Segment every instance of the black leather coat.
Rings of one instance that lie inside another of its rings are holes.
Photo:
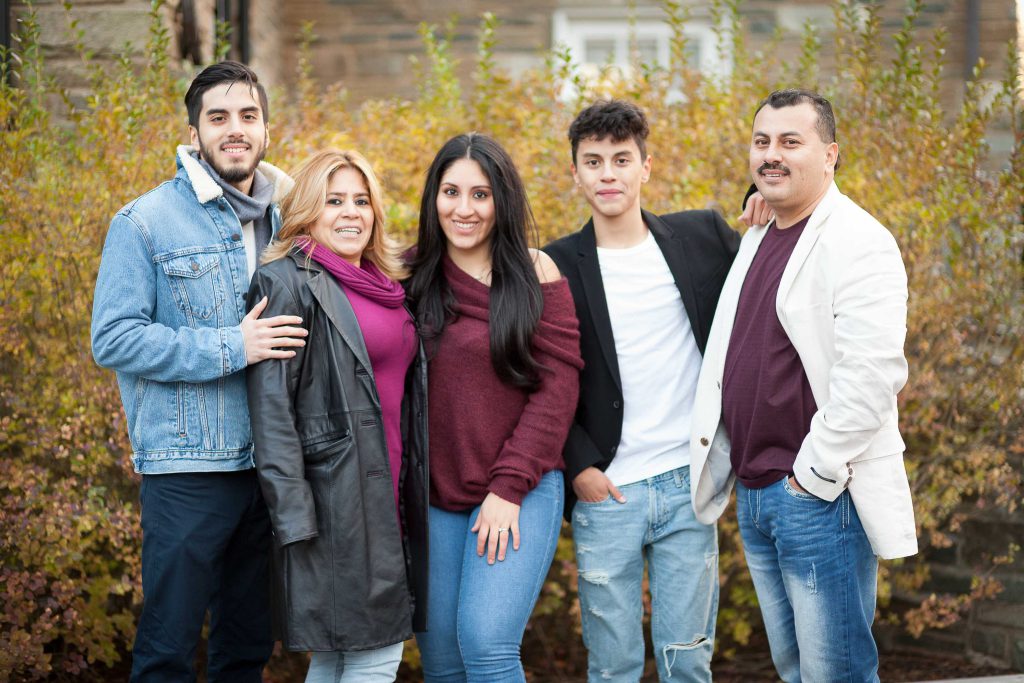
[[[372,649],[399,642],[425,627],[427,575],[427,507],[428,503],[426,365],[422,344],[407,378],[402,420],[404,446],[400,488],[403,537],[398,527],[381,409],[371,366],[355,314],[342,288],[318,263],[295,251],[260,268],[253,278],[248,300],[252,306],[265,295],[270,299],[261,318],[286,314],[301,316],[309,335],[294,359],[261,361],[247,369],[248,392],[256,460],[262,490],[270,511],[275,538],[273,566],[275,631],[286,649],[323,651]]]

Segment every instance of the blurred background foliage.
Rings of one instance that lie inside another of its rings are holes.
[[[982,88],[980,63],[957,111],[945,110],[938,99],[946,34],[915,29],[922,3],[911,1],[894,45],[884,47],[876,15],[836,2],[836,73],[825,78],[816,68],[820,37],[807,28],[799,60],[781,63],[773,44],[747,45],[735,0],[714,1],[721,39],[729,42],[735,65],[730,77],[712,81],[686,66],[685,7],[665,1],[666,19],[674,32],[674,67],[662,69],[635,62],[628,74],[611,68],[587,82],[572,73],[573,54],[555,49],[542,68],[511,79],[499,66],[495,18],[485,14],[479,23],[479,49],[472,83],[459,82],[449,47],[451,26],[423,26],[418,98],[348,103],[343,85],[315,82],[305,58],[288,89],[272,94],[270,161],[288,170],[323,146],[359,149],[372,161],[385,186],[390,232],[407,242],[413,239],[424,173],[436,149],[450,136],[470,129],[488,133],[508,148],[525,178],[543,243],[580,227],[589,210],[571,182],[566,129],[576,111],[599,96],[617,96],[639,101],[650,117],[654,172],[642,199],[655,212],[716,207],[734,224],[749,177],[746,160],[751,117],[758,101],[774,88],[797,86],[824,91],[836,106],[843,160],[837,179],[841,189],[891,228],[902,248],[911,286],[907,351],[911,365],[910,382],[899,398],[922,547],[927,551],[948,547],[968,505],[1013,513],[1021,497],[1018,464],[1024,454],[1022,310],[1022,252],[1024,248],[1024,116],[1017,47],[1008,45],[1010,65],[998,88]],[[174,145],[188,140],[182,96],[192,74],[166,59],[168,38],[155,3],[146,63],[95,64],[79,40],[79,55],[91,73],[91,93],[84,102],[70,98],[47,74],[32,12],[23,15],[0,81],[0,451],[0,680],[104,680],[124,668],[141,599],[137,486],[114,376],[92,363],[88,334],[93,284],[108,221],[123,204],[174,174]],[[879,622],[915,634],[955,623],[973,603],[999,593],[993,568],[1013,560],[1012,547],[994,547],[968,593],[928,594],[929,554],[883,564]],[[564,535],[524,643],[524,660],[536,677],[578,680],[584,670],[571,539]],[[722,595],[717,656],[727,659],[746,647],[761,622],[730,512],[720,525]],[[1009,159],[997,171],[989,158],[984,132],[996,121],[1012,130],[1015,143]],[[267,680],[295,680],[305,668],[304,655],[277,655]],[[419,655],[409,646],[402,676],[415,681]],[[919,596],[912,609],[893,609],[892,594]],[[81,33],[69,5],[68,34]],[[307,44],[316,27],[304,28]]]

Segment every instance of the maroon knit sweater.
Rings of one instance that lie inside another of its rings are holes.
[[[578,323],[567,280],[541,284],[545,306],[532,342],[533,357],[541,366],[541,387],[533,393],[504,383],[492,367],[489,343],[489,287],[467,275],[445,256],[444,273],[454,295],[458,317],[444,328],[429,364],[429,424],[431,504],[450,511],[466,510],[482,503],[489,491],[517,505],[548,471],[564,469],[562,450],[577,405],[579,372],[583,364],[580,356]]]

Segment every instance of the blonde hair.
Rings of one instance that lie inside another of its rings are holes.
[[[296,185],[281,201],[282,226],[274,241],[265,250],[261,262],[266,263],[282,258],[298,245],[303,238],[312,239],[310,230],[324,210],[328,186],[334,173],[343,168],[353,168],[362,175],[366,183],[374,216],[371,236],[362,255],[371,262],[392,280],[400,280],[406,276],[406,268],[399,256],[401,247],[386,235],[382,196],[380,185],[368,161],[359,152],[328,149],[316,153],[301,164],[292,175]]]

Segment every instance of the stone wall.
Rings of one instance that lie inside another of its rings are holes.
[[[423,53],[417,29],[422,22],[443,25],[450,17],[459,17],[452,44],[453,54],[461,60],[461,73],[470,72],[476,48],[478,21],[484,11],[493,11],[501,22],[496,58],[500,66],[514,72],[540,64],[552,41],[552,13],[559,9],[571,12],[598,8],[607,11],[659,13],[657,0],[604,0],[521,0],[513,4],[490,0],[291,0],[285,4],[274,0],[249,0],[251,62],[268,84],[288,85],[297,70],[299,33],[306,22],[313,22],[316,38],[311,46],[314,73],[323,83],[342,81],[355,102],[369,97],[414,94],[416,85],[410,59]],[[85,44],[101,58],[110,58],[131,41],[140,60],[148,31],[149,0],[75,0],[74,13],[85,32]],[[834,65],[830,49],[833,20],[830,2],[822,0],[745,0],[741,10],[754,47],[778,29],[793,40],[783,47],[796,50],[803,22],[812,21],[822,32],[821,68],[826,75]],[[969,0],[927,0],[918,25],[923,32],[943,25],[949,30],[945,95],[951,105],[957,101],[968,66],[969,43],[966,30]],[[980,15],[979,55],[991,66],[988,73],[999,79],[1006,64],[1006,44],[1016,37],[1015,0],[976,0]],[[40,19],[45,47],[55,71],[70,88],[85,86],[80,65],[72,50],[64,10],[58,0],[38,0],[33,3]],[[202,62],[212,58],[215,0],[191,0],[196,14]],[[905,0],[881,0],[883,27],[889,34],[901,25]],[[181,27],[175,12],[183,0],[168,0],[163,11],[172,34]],[[707,20],[706,4],[692,1],[694,20]],[[25,9],[23,0],[13,0],[15,18]]]
[[[921,592],[894,596],[894,603],[900,607],[912,607],[931,593],[961,595],[969,593],[975,576],[993,576],[1003,585],[1003,590],[993,599],[976,602],[960,622],[947,629],[928,631],[919,640],[902,633],[889,632],[892,645],[932,652],[964,655],[980,662],[1009,667],[1015,671],[1024,672],[1024,508],[1019,507],[1012,515],[974,505],[962,508],[965,519],[959,530],[952,535],[953,546],[939,550],[929,550],[928,557],[932,578]],[[997,566],[992,563],[993,556],[1003,554],[1012,543],[1022,547],[1011,564]],[[1024,453],[1011,455],[1011,463],[1018,472],[1024,470]]]
[[[85,49],[91,51],[97,60],[113,60],[131,43],[130,52],[141,59],[148,33],[150,3],[145,0],[79,0],[74,3],[73,14],[83,32],[82,41]],[[74,48],[74,41],[69,30],[69,19],[61,3],[55,0],[35,0],[32,4],[35,10],[40,29],[41,41],[48,67],[59,83],[76,95],[83,94],[88,85],[86,70]],[[12,9],[12,32],[16,32],[21,18],[26,13],[24,2],[14,1]]]

